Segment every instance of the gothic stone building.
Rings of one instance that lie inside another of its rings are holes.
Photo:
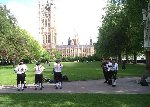
[[[56,28],[55,23],[55,5],[54,0],[39,0],[39,34],[42,36],[43,40],[42,44],[45,49],[46,49],[50,52],[54,49],[58,50],[61,53],[62,57],[73,57],[78,56],[83,57],[92,56],[94,53],[94,45],[93,47],[92,39],[90,39],[90,41],[88,45],[80,45],[79,43],[79,39],[77,35],[73,35],[76,36],[72,39],[69,38],[68,40],[68,44],[66,45],[58,45],[56,44],[57,38]]]

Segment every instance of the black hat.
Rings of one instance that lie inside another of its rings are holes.
[[[23,63],[23,61],[21,61],[20,60],[19,65],[22,65]]]
[[[58,59],[54,62],[59,63],[61,61]]]
[[[38,62],[36,64],[37,66],[41,64],[42,63]]]

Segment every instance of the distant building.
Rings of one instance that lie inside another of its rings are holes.
[[[43,40],[43,47],[49,51],[53,50],[54,49],[58,50],[62,55],[62,57],[72,57],[79,56],[83,57],[92,56],[94,53],[94,45],[93,47],[92,39],[90,39],[89,44],[81,45],[79,44],[79,40],[78,35],[75,34],[73,39],[72,37],[72,39],[69,37],[67,45],[58,45],[56,44],[57,38],[57,36],[55,24],[55,5],[54,0],[46,0],[48,1],[43,0],[39,0],[39,34],[42,36]]]
[[[80,57],[78,56],[83,57],[92,56],[94,53],[94,48],[91,38],[90,40],[90,44],[82,45],[79,44],[79,38],[75,35],[76,36],[72,39],[71,40],[69,36],[68,43],[68,45],[57,45],[56,47],[58,50],[62,55],[62,57],[66,57],[70,56],[73,57],[77,56]]]
[[[49,1],[51,0],[39,0],[39,34],[41,35],[43,39],[42,44],[43,42],[43,47],[49,50],[51,50],[55,48],[56,48],[57,35],[56,33],[55,18],[55,4],[53,0]]]

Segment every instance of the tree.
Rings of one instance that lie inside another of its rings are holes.
[[[126,59],[128,59],[128,55],[134,55],[135,64],[136,62],[136,57],[138,54],[143,52],[143,32],[142,13],[142,8],[146,7],[147,1],[149,0],[110,0],[110,1],[105,9],[106,10],[106,14],[103,18],[102,25],[99,29],[99,35],[97,43],[95,46],[96,50],[96,54],[98,54],[102,56],[103,57],[115,57],[117,53],[118,59],[122,60],[121,59],[121,55],[126,54]]]
[[[22,59],[27,59],[25,58],[32,59],[39,59],[46,50],[43,48],[42,47],[28,32],[23,29],[21,29],[18,25],[17,27],[17,22],[15,17],[9,12],[11,11],[7,9],[6,6],[4,6],[0,5],[0,44],[0,55],[3,60],[7,59],[16,61]]]
[[[130,45],[131,49],[129,50],[132,50],[132,54],[134,55],[134,63],[136,63],[136,58],[139,53],[143,52],[144,49],[143,46],[144,41],[143,40],[144,35],[143,32],[143,24],[142,9],[147,7],[148,1],[149,0],[125,0],[124,5],[124,9],[126,13],[128,19],[130,23],[130,26],[128,30],[128,35],[130,38],[130,43],[131,41]]]
[[[112,57],[110,56],[117,58],[121,61],[121,55],[124,50],[125,44],[126,46],[127,38],[126,33],[128,26],[128,22],[126,23],[123,22],[128,20],[126,20],[126,18],[125,13],[124,15],[123,7],[119,5],[110,4],[105,8],[106,10],[106,14],[103,18],[102,25],[103,26],[99,28],[99,34],[98,41],[95,47],[96,47],[96,52],[102,56],[103,57]]]

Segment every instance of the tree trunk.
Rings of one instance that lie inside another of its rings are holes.
[[[126,55],[126,63],[129,63],[129,60],[127,52]]]
[[[137,53],[134,53],[134,60],[133,64],[137,64]]]
[[[122,61],[121,53],[119,53],[118,56],[118,62],[121,63]]]
[[[2,65],[5,65],[5,61],[3,57],[2,59],[1,62],[2,60]]]

